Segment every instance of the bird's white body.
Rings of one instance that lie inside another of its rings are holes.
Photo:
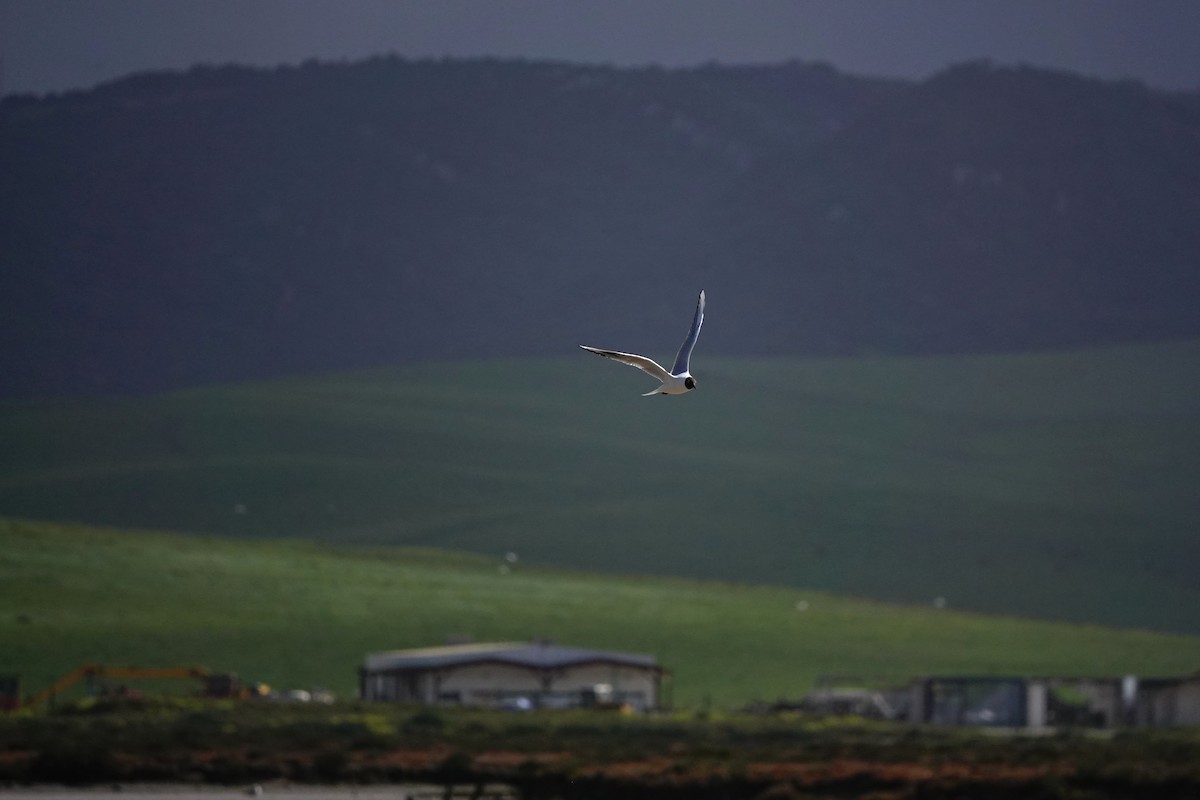
[[[582,349],[596,354],[637,368],[657,379],[662,383],[659,387],[643,396],[686,394],[696,388],[696,382],[690,372],[690,356],[696,342],[702,324],[705,304],[705,293],[701,291],[690,331],[677,356],[673,369],[669,371],[650,358],[640,355],[579,345]]]

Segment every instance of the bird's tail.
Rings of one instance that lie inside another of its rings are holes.
[[[663,387],[661,386],[652,391],[643,394],[642,396],[644,397],[657,395],[664,392],[661,391]]]

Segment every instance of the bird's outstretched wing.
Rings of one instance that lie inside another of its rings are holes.
[[[701,290],[691,328],[678,353],[672,369],[672,375],[678,375],[690,371],[690,356],[695,345],[702,325],[705,305],[705,293]]]
[[[639,355],[601,349],[580,345],[581,348],[587,351],[637,368],[663,382],[667,381],[671,376],[664,368],[652,359]]]

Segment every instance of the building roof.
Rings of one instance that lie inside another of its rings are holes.
[[[506,664],[535,669],[552,669],[587,663],[605,663],[658,670],[656,658],[652,655],[636,654],[563,646],[541,642],[501,642],[459,645],[418,649],[399,650],[366,655],[364,669],[368,672],[444,668],[485,662]]]

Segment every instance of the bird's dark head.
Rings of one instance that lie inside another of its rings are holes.
[[[684,384],[688,390],[692,390],[696,388],[696,380],[690,376],[685,379]]]

